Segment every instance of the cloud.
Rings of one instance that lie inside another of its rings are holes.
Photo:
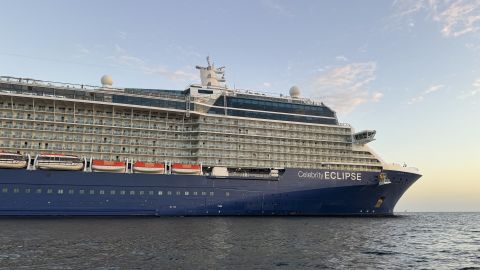
[[[127,39],[128,35],[126,32],[122,31],[117,31],[117,36],[118,38],[123,40]]]
[[[463,99],[472,97],[476,96],[480,96],[480,78],[478,79],[476,79],[472,84],[472,88],[470,91],[464,92],[463,93],[459,98]]]
[[[419,95],[412,98],[411,97],[410,101],[407,103],[411,105],[412,104],[418,103],[424,101],[426,96],[438,91],[446,86],[442,85],[443,84],[437,84],[431,86]]]
[[[343,55],[338,55],[340,56],[336,56],[335,59],[338,61],[344,62],[348,61],[348,58]]]
[[[261,2],[263,6],[272,11],[276,13],[277,15],[289,17],[293,17],[293,15],[289,9],[288,9],[277,0],[262,0]]]
[[[427,20],[433,21],[439,23],[441,26],[441,34],[446,37],[457,37],[469,34],[475,34],[479,32],[480,28],[480,0],[396,0],[393,6],[395,10],[393,18],[400,19],[406,18],[409,22],[409,24],[413,24],[414,16],[420,13],[425,13],[427,16]]]
[[[430,87],[424,92],[425,94],[429,94],[437,91],[444,87],[444,85],[439,84],[437,85],[433,85]]]
[[[90,54],[92,52],[88,48],[81,44],[75,44],[75,53],[71,56],[74,58],[82,58]]]
[[[375,62],[365,62],[363,63],[355,63],[334,67],[330,67],[313,77],[310,82],[311,92],[311,96],[315,99],[320,99],[339,112],[346,113],[353,111],[359,105],[369,102],[378,102],[383,97],[383,93],[377,91],[372,93],[369,89],[370,83],[375,79],[377,66]]]
[[[194,81],[198,80],[198,75],[186,70],[193,70],[193,67],[185,67],[185,71],[184,69],[171,70],[166,67],[159,65],[151,65],[145,60],[139,57],[130,54],[124,49],[117,44],[114,45],[115,50],[115,54],[106,58],[112,61],[117,65],[133,69],[138,70],[146,74],[153,75],[159,75],[172,81],[179,82],[190,83]]]

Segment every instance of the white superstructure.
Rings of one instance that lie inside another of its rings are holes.
[[[118,88],[113,87],[113,79],[109,76],[102,77],[102,87],[57,83],[28,79],[0,77],[0,151],[18,152],[34,156],[42,152],[49,152],[103,160],[162,162],[189,164],[203,164],[204,168],[262,169],[267,168],[317,168],[365,171],[381,171],[384,164],[366,148],[358,147],[373,140],[374,131],[354,134],[350,125],[338,123],[335,113],[326,106],[301,97],[299,87],[290,88],[290,96],[275,97],[251,91],[242,91],[227,88],[225,84],[224,67],[217,68],[209,62],[207,67],[197,67],[200,71],[201,85],[194,84],[183,91]]]

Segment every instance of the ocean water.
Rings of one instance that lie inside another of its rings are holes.
[[[0,269],[274,269],[480,269],[480,213],[401,213],[392,218],[310,217],[213,217],[138,218],[0,218]]]

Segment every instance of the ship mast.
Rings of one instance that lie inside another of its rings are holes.
[[[225,68],[224,66],[217,68],[213,65],[215,64],[210,62],[210,58],[208,55],[206,59],[207,61],[207,67],[197,66],[195,67],[200,70],[201,83],[203,87],[204,86],[211,87],[211,86],[216,87],[226,88],[225,72]]]

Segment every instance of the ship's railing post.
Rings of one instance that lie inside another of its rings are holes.
[[[38,153],[35,157],[32,168],[30,169],[32,170],[36,170],[37,169],[38,159],[38,155],[39,157]]]
[[[27,154],[27,170],[32,170],[31,157],[31,155],[29,154]]]
[[[83,157],[84,165],[83,171],[86,172],[87,172],[87,167],[88,163],[87,162],[87,158],[85,157]]]
[[[89,167],[87,171],[92,172],[93,172],[93,168],[92,170],[93,166],[93,159],[94,158],[90,157],[89,162]]]

